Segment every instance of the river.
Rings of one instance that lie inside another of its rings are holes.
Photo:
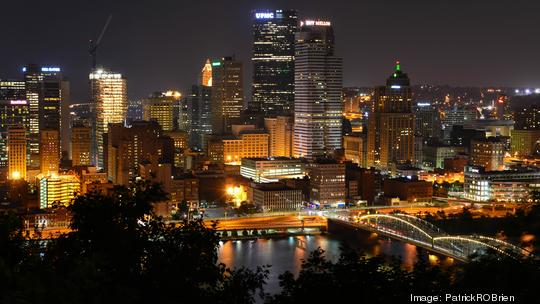
[[[327,258],[333,261],[339,258],[341,245],[346,243],[369,256],[392,256],[399,257],[405,267],[411,267],[420,253],[416,246],[393,240],[377,238],[373,236],[367,236],[360,240],[347,239],[330,234],[321,235],[294,236],[279,238],[234,241],[227,241],[221,244],[219,251],[219,260],[231,268],[244,266],[253,269],[262,265],[271,265],[270,272],[265,291],[272,294],[279,293],[280,289],[278,276],[287,270],[297,276],[301,268],[302,260],[307,258],[311,252],[319,247],[325,250]]]

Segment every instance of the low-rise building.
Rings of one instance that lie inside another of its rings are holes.
[[[248,200],[264,212],[285,211],[301,210],[303,199],[302,191],[299,189],[295,189],[288,187],[282,183],[278,182],[272,183],[251,183],[248,189]]]
[[[413,177],[409,178],[405,177],[399,177],[401,178],[387,179],[384,181],[383,188],[385,197],[389,199],[399,198],[400,201],[406,201],[410,203],[430,202],[432,200],[433,192],[433,186],[431,182],[423,181]]]
[[[240,170],[240,174],[244,177],[250,179],[258,183],[263,183],[276,182],[281,179],[302,178],[306,173],[305,164],[301,159],[284,157],[270,158],[246,158],[242,159]]]
[[[322,207],[336,207],[345,203],[346,195],[347,194],[345,176],[345,164],[336,161],[332,159],[318,159],[309,164],[310,190],[310,197],[312,202],[319,205]]]
[[[538,168],[526,167],[518,167],[512,170],[496,171],[488,171],[481,167],[477,166],[466,166],[464,174],[464,194],[465,198],[475,202],[512,203],[523,203],[529,201],[531,191],[540,188],[540,171]]]
[[[66,205],[66,206],[70,204],[72,200],[80,191],[81,186],[79,177],[74,174],[66,174],[64,175],[53,175],[41,178],[39,182],[39,193],[40,209],[51,208],[54,204]]]

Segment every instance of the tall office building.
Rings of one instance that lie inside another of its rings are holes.
[[[274,118],[265,118],[265,127],[270,135],[270,156],[275,157],[292,157],[293,139],[293,118],[288,116],[279,116]]]
[[[40,130],[53,130],[69,132],[69,126],[62,127],[62,122],[67,123],[69,120],[69,112],[62,114],[62,107],[66,111],[69,106],[69,82],[62,76],[60,67],[50,67],[31,64],[23,68],[26,96],[29,107],[29,137],[30,153],[35,156],[39,153],[39,134]],[[35,157],[32,157],[30,165],[33,165]]]
[[[210,86],[200,85],[193,85],[191,93],[189,97],[188,106],[189,112],[191,116],[191,124],[189,132],[190,134],[190,145],[201,148],[205,146],[204,141],[205,135],[212,133],[211,99],[212,88]]]
[[[373,109],[368,118],[368,150],[367,165],[377,167],[386,170],[393,164],[411,163],[414,159],[414,136],[415,118],[412,109],[412,92],[410,86],[410,81],[406,73],[402,72],[400,66],[399,62],[396,62],[395,72],[387,79],[386,85],[375,88],[373,99]]]
[[[8,128],[14,126],[23,126],[27,131],[29,126],[28,121],[28,103],[26,100],[25,89],[25,85],[24,81],[15,81],[1,80],[0,83],[0,167],[7,167],[7,140]]]
[[[121,74],[112,72],[104,69],[96,69],[89,75],[92,101],[95,105],[94,144],[94,154],[96,158],[96,163],[98,168],[104,168],[104,145],[103,134],[108,132],[108,123],[119,123],[123,124],[126,117],[127,105],[127,80]]]
[[[297,11],[293,10],[262,10],[253,12],[253,78],[252,101],[251,107],[256,110],[260,109],[267,115],[274,115],[291,114],[294,107],[294,56],[295,34],[298,28]]]
[[[213,134],[222,134],[230,131],[230,127],[240,116],[244,101],[243,94],[243,71],[242,62],[238,61],[233,57],[226,57],[212,62],[212,79],[211,102],[212,130]]]
[[[40,162],[41,174],[47,176],[57,174],[59,170],[60,158],[60,134],[58,130],[40,130]]]
[[[294,129],[294,155],[298,157],[314,158],[318,155],[329,154],[334,150],[342,147],[342,111],[343,105],[341,100],[342,80],[342,59],[334,56],[334,38],[332,26],[330,21],[314,20],[305,20],[300,22],[299,31],[296,35],[295,60],[295,97],[294,110],[295,114]]]
[[[211,113],[212,109],[211,99],[212,89],[212,65],[210,59],[207,59],[201,71],[198,84],[192,86],[191,93],[188,98],[187,102],[188,108],[188,112],[191,118],[190,122],[191,124],[188,131],[190,136],[189,143],[190,141],[191,146],[201,148],[206,146],[204,140],[207,134],[212,134],[212,117]]]
[[[163,145],[160,138],[162,132],[160,126],[154,121],[136,121],[131,127],[127,128],[121,123],[110,124],[107,136],[107,144],[104,155],[107,155],[106,168],[109,179],[115,184],[127,185],[131,180],[137,176],[140,164],[146,161],[155,162],[159,161],[161,156],[165,153]]]
[[[204,66],[203,67],[202,71],[201,69],[200,85],[208,87],[211,87],[212,85],[212,65],[210,61],[210,59],[207,59]]]
[[[13,126],[8,128],[8,138],[7,136],[8,144],[8,178],[16,180],[21,179],[26,179],[27,165],[27,137],[25,128],[20,126]]]
[[[77,124],[72,127],[71,136],[71,146],[72,164],[75,168],[75,166],[90,166],[92,162],[92,128],[87,126]]]
[[[168,91],[166,92],[156,92],[152,94],[149,98],[143,100],[143,119],[148,121],[153,120],[157,121],[161,127],[163,131],[171,131],[175,129],[174,116],[174,104],[179,101],[181,97],[181,93],[177,91]]]
[[[417,103],[415,110],[415,118],[416,124],[415,129],[416,133],[424,138],[435,137],[441,137],[441,124],[440,115],[438,109],[434,106],[429,103]]]

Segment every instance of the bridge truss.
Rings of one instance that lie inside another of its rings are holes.
[[[473,256],[477,256],[491,252],[502,254],[516,259],[523,258],[530,256],[530,252],[505,241],[489,237],[474,235],[450,235],[434,225],[420,218],[411,215],[400,213],[393,214],[367,214],[359,216],[355,219],[355,223],[369,230],[382,233],[397,239],[407,242],[465,261],[469,260]]]

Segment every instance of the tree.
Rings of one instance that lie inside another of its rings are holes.
[[[153,212],[152,203],[162,201],[165,195],[160,187],[146,182],[139,182],[130,188],[117,187],[107,197],[96,192],[77,197],[69,208],[72,215],[71,226],[72,231],[46,243],[35,242],[43,245],[37,255],[24,249],[27,239],[22,236],[22,226],[12,217],[0,219],[0,284],[0,299],[0,303],[34,303],[38,302],[55,303],[152,303],[157,302],[170,303],[179,301],[178,295],[190,299],[197,299],[203,303],[252,303],[261,292],[268,273],[264,267],[254,270],[242,269],[230,270],[218,262],[217,249],[219,245],[219,237],[214,227],[207,228],[202,220],[184,221],[176,226],[168,225]],[[224,296],[235,294],[234,298]]]

